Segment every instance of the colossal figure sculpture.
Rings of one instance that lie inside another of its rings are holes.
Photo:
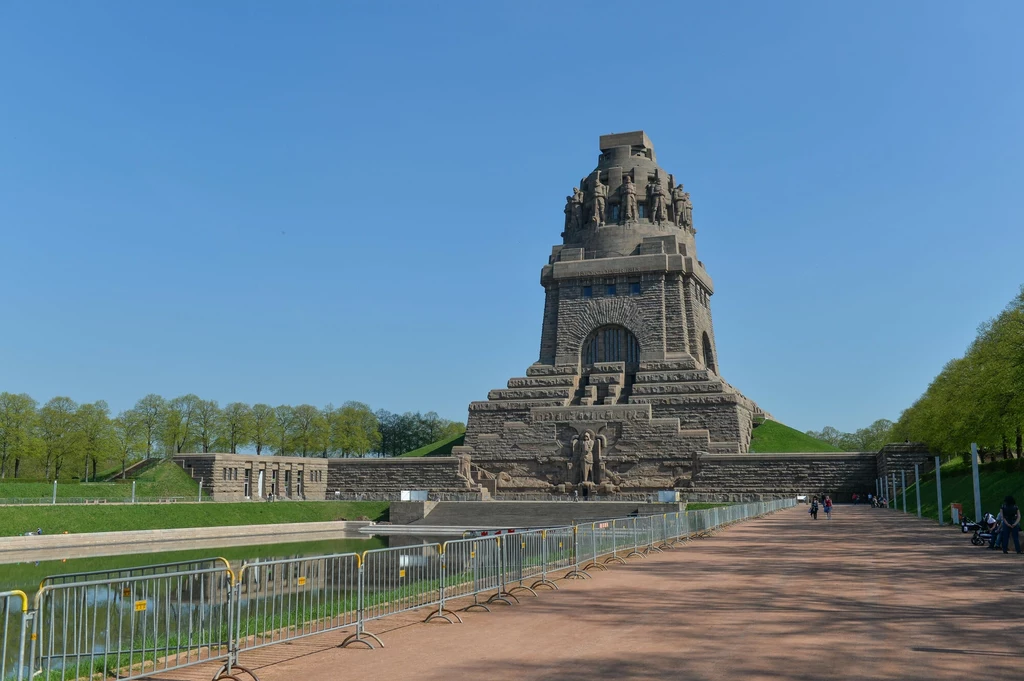
[[[683,207],[683,213],[682,226],[690,230],[694,230],[692,214],[692,205],[689,192],[683,192],[683,197],[682,201]]]
[[[665,220],[667,216],[664,191],[659,178],[655,178],[652,182],[649,183],[647,192],[650,221],[659,223]]]
[[[620,189],[621,196],[620,203],[620,219],[623,224],[627,224],[631,222],[636,222],[638,218],[638,207],[635,186],[630,178],[627,174]]]
[[[606,203],[608,190],[607,186],[602,184],[599,177],[594,179],[593,192],[591,221],[598,227],[604,226],[606,222]]]
[[[652,143],[642,131],[602,136],[597,166],[583,181],[580,187],[588,198],[587,220],[579,230],[566,229],[562,244],[556,245],[540,274],[545,297],[539,357],[522,378],[510,378],[506,388],[490,391],[487,400],[470,403],[465,444],[452,452],[472,456],[474,476],[494,476],[502,494],[540,494],[596,484],[602,492],[636,496],[690,484],[704,454],[740,454],[747,453],[756,405],[720,378],[710,306],[714,285],[698,256],[693,230],[678,228],[691,223],[689,198],[680,185],[662,183],[667,174],[657,164]],[[649,220],[638,221],[636,184],[649,188]],[[612,192],[620,197],[620,224],[607,224],[605,199]],[[671,189],[676,224],[669,222],[666,189]],[[567,225],[571,223],[576,201],[567,200]]]
[[[593,472],[595,460],[595,445],[599,445],[592,432],[587,429],[582,437],[574,438],[572,443],[577,467],[577,474],[574,482],[578,484],[595,483]]]
[[[679,184],[672,188],[672,198],[674,218],[675,225],[683,227],[686,217],[686,205],[689,195],[684,189],[683,184]]]
[[[565,209],[565,232],[567,236],[573,234],[583,228],[583,205],[584,197],[582,192],[576,187],[574,187],[572,196],[565,197],[567,201]]]

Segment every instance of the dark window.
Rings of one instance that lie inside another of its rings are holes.
[[[640,283],[636,282],[630,283],[630,295],[640,295],[641,292]]]
[[[618,222],[620,218],[620,206],[616,204],[611,206],[611,222]]]
[[[590,286],[584,286],[583,288],[583,292],[582,294],[584,298],[591,298],[593,294],[592,291],[592,287]]]
[[[618,362],[623,361],[630,365],[638,365],[640,356],[640,351],[638,343],[634,335],[625,328],[617,326],[602,327],[590,334],[583,348],[583,359],[585,365],[592,365],[599,362]]]
[[[646,217],[645,212],[645,204],[641,203],[638,203],[638,207],[637,213],[639,218],[643,218]]]
[[[608,284],[606,287],[606,294],[610,296],[614,296],[616,293],[616,285],[614,284]]]
[[[705,331],[702,338],[704,361],[706,368],[717,374],[715,365],[713,352],[708,334]]]

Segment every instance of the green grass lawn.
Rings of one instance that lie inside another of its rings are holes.
[[[39,563],[22,563],[0,564],[0,584],[7,588],[20,588],[31,594],[37,589],[41,579],[46,576],[88,571],[122,569],[164,563],[208,559],[215,556],[227,559],[236,570],[244,561],[290,557],[323,555],[335,553],[355,552],[386,547],[386,540],[376,537],[345,539],[277,544],[265,544],[170,552],[150,553],[43,561]]]
[[[194,480],[179,466],[170,461],[164,461],[141,473],[136,480],[136,497],[183,497],[187,499],[196,499],[198,494],[198,482]],[[132,479],[123,481],[109,482],[58,482],[57,489],[58,498],[77,498],[119,500],[130,500],[132,493]],[[15,481],[7,480],[0,483],[0,499],[51,499],[53,491],[52,482],[36,481]]]
[[[765,420],[762,424],[754,428],[750,448],[750,452],[759,453],[837,452],[842,451],[826,442],[811,437],[806,434],[775,421]]]
[[[206,503],[200,504],[190,503],[103,506],[11,506],[0,509],[0,536],[16,535],[42,527],[44,534],[77,533],[109,531],[158,529],[349,520],[365,517],[374,520],[387,519],[389,502],[282,501],[278,502]]]
[[[451,456],[452,448],[456,446],[462,446],[464,442],[465,434],[462,433],[455,436],[434,442],[399,456],[406,457],[441,456]]]
[[[1019,505],[1024,504],[1024,471],[1014,470],[1019,462],[1008,461],[984,464],[978,469],[983,512],[997,513],[1005,495],[1014,495]],[[949,523],[951,519],[950,503],[961,503],[968,519],[974,519],[974,505],[973,482],[970,467],[958,462],[943,465],[942,476],[943,516],[944,522]],[[937,520],[937,498],[934,472],[922,475],[921,488],[922,516]],[[908,510],[916,516],[916,487],[910,484],[912,477],[912,470],[908,478],[907,501]],[[898,492],[896,501],[902,511],[902,491]]]

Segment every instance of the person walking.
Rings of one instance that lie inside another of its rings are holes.
[[[815,495],[812,500],[809,512],[812,517],[816,521],[818,512],[819,505],[818,504],[818,499]]]
[[[826,495],[823,502],[823,506],[826,517],[829,521],[831,518],[832,506],[832,501],[829,495]]]
[[[1000,534],[1000,542],[1004,554],[1008,553],[1009,543],[1009,539],[1012,537],[1016,553],[1020,554],[1022,553],[1020,544],[1019,535],[1021,516],[1020,510],[1013,496],[1007,496],[1004,498],[1004,502],[1001,508],[1002,520],[1002,526]]]

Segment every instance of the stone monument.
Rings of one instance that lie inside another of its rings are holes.
[[[601,136],[598,165],[567,198],[563,243],[556,246],[540,274],[545,298],[539,358],[524,377],[509,379],[507,388],[491,391],[488,400],[470,403],[465,445],[452,454],[468,457],[479,477],[493,480],[498,493],[562,493],[576,489],[623,495],[690,487],[704,454],[742,454],[748,451],[754,416],[762,413],[756,405],[720,378],[710,304],[714,283],[697,255],[690,194],[657,164],[652,143],[643,131]],[[647,190],[638,197],[637,186]]]

